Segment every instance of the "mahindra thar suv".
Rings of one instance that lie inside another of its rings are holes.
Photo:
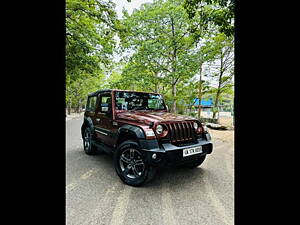
[[[88,95],[83,124],[82,123],[81,131],[85,153],[89,155],[95,154],[99,151],[103,151],[113,155],[114,165],[116,172],[123,182],[129,185],[135,186],[139,186],[150,180],[154,176],[157,169],[162,166],[169,165],[182,165],[190,168],[194,168],[202,164],[206,157],[206,155],[211,153],[213,148],[210,135],[205,125],[195,118],[187,116],[169,113],[167,108],[161,95],[156,93],[136,92],[138,91],[112,90],[110,89],[97,91]]]

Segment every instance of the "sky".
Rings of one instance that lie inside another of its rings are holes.
[[[140,6],[144,3],[151,3],[154,1],[152,0],[131,0],[131,2],[129,2],[126,0],[112,0],[116,5],[115,9],[117,13],[119,19],[121,19],[123,14],[122,12],[123,8],[123,7],[128,11],[129,15],[131,14],[134,9],[139,9]],[[114,59],[117,63],[120,60],[120,56],[119,55],[115,53],[114,55]],[[117,43],[119,43],[119,39],[117,37]]]
[[[116,4],[116,8],[115,8],[119,18],[123,17],[122,16],[122,11],[123,7],[127,10],[130,15],[134,9],[138,9],[139,8],[141,4],[146,3],[154,2],[151,0],[131,0],[131,2],[129,2],[126,0],[111,0]]]

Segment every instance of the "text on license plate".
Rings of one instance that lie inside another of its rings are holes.
[[[184,157],[196,154],[202,153],[202,146],[198,146],[198,147],[186,149],[183,150],[183,157]]]

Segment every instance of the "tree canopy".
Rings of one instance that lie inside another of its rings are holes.
[[[216,105],[222,100],[222,96],[233,96],[233,34],[234,4],[233,0],[155,0],[151,3],[142,4],[140,8],[135,10],[130,14],[123,9],[123,17],[119,20],[115,11],[115,4],[110,0],[66,0],[66,102],[69,109],[74,108],[79,109],[85,102],[86,94],[102,88],[112,88],[151,91],[163,94],[170,109],[174,112],[185,113],[192,110],[194,98],[213,98]]]

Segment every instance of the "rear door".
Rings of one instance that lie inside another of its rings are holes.
[[[113,142],[112,121],[112,105],[111,92],[105,92],[99,94],[99,102],[98,106],[96,110],[95,119],[95,129],[98,140],[99,139],[105,144],[111,146],[115,143]]]

